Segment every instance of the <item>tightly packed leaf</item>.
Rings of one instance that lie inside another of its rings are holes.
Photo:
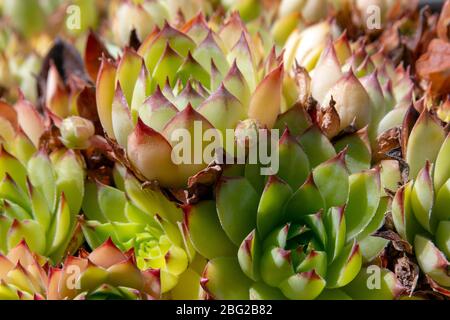
[[[38,254],[49,258],[54,263],[60,262],[67,253],[75,252],[83,241],[80,228],[77,222],[77,216],[80,210],[84,193],[84,166],[83,161],[74,151],[63,148],[48,152],[43,148],[37,151],[36,147],[39,143],[39,125],[43,125],[43,121],[30,104],[22,99],[14,109],[6,103],[2,103],[3,113],[0,119],[2,125],[2,138],[6,140],[2,147],[0,155],[0,173],[1,177],[0,190],[1,207],[0,222],[0,250],[6,254],[24,238],[32,251]],[[22,128],[26,128],[24,134]]]
[[[274,50],[265,58],[263,53],[267,51],[261,39],[252,37],[236,13],[216,32],[210,29],[201,13],[179,30],[166,23],[161,30],[157,29],[145,39],[137,52],[126,47],[118,63],[104,59],[98,73],[97,84],[97,104],[99,117],[106,134],[124,148],[133,167],[149,181],[157,180],[165,187],[184,187],[189,177],[207,167],[207,161],[195,161],[194,155],[189,156],[190,163],[182,162],[174,149],[179,141],[176,132],[184,128],[194,137],[189,144],[203,143],[202,152],[207,144],[201,141],[205,130],[216,129],[225,138],[225,129],[235,129],[239,122],[248,118],[256,119],[259,125],[272,127],[281,109],[283,99],[281,90],[283,71]],[[227,141],[222,144],[233,148],[234,141]],[[196,128],[200,125],[201,137],[196,136]]]
[[[225,170],[222,178],[218,181],[215,192],[215,201],[207,201],[185,207],[185,222],[195,249],[210,260],[203,273],[202,286],[210,298],[221,299],[311,299],[336,295],[349,297],[345,292],[345,288],[360,272],[364,255],[377,255],[388,243],[382,239],[374,239],[363,253],[358,243],[363,241],[382,225],[389,200],[381,194],[380,168],[349,174],[345,160],[346,149],[337,154],[329,141],[318,131],[321,140],[316,140],[312,130],[296,138],[287,129],[279,141],[280,168],[276,175],[265,178],[253,164]],[[383,291],[384,298],[391,298],[397,294],[396,284],[394,280]],[[314,149],[302,148],[313,143]],[[361,286],[360,292],[367,291],[367,287]]]
[[[414,246],[416,257],[422,271],[430,277],[433,284],[433,289],[448,296],[450,285],[450,278],[448,274],[450,251],[450,218],[449,214],[450,196],[450,171],[449,167],[450,147],[450,136],[446,132],[437,118],[425,109],[421,114],[411,131],[409,138],[407,142],[405,159],[409,167],[410,180],[397,191],[392,206],[393,221],[398,232],[404,239]]]
[[[414,85],[411,79],[409,70],[405,69],[402,65],[396,66],[382,51],[367,45],[362,41],[352,43],[348,40],[346,32],[341,34],[333,41],[332,26],[329,22],[321,22],[302,31],[291,35],[285,47],[285,65],[289,70],[296,63],[310,71],[311,79],[306,82],[311,91],[310,95],[320,103],[322,116],[322,129],[332,138],[350,126],[360,130],[367,126],[370,140],[373,146],[376,139],[388,134],[400,126],[408,108],[414,100]],[[295,72],[292,76],[296,77]],[[330,104],[333,99],[334,103]]]
[[[182,225],[178,221],[182,220],[182,211],[166,198],[160,190],[153,190],[149,188],[142,188],[139,182],[129,173],[124,168],[116,167],[114,176],[116,188],[99,183],[88,182],[86,186],[86,194],[83,206],[83,210],[88,220],[82,222],[82,228],[89,246],[95,249],[110,237],[121,249],[126,251],[131,250],[135,253],[136,263],[141,270],[156,269],[160,271],[161,293],[167,293],[179,285],[171,294],[176,297],[180,293],[184,298],[197,299],[200,293],[200,277],[194,265],[202,263],[200,256],[196,258],[195,253]],[[190,288],[185,283],[190,280],[197,281],[197,286]],[[191,262],[194,267],[189,269]]]
[[[6,255],[0,255],[0,300],[28,300],[32,299],[39,300],[44,299],[53,300],[76,299],[82,300],[87,299],[99,300],[108,299],[151,299],[158,298],[160,294],[159,271],[150,269],[141,272],[134,263],[134,257],[132,252],[122,253],[111,241],[107,241],[91,253],[81,252],[79,257],[70,256],[65,259],[63,267],[59,268],[49,267],[44,258],[31,252],[29,248],[25,242],[21,242]]]

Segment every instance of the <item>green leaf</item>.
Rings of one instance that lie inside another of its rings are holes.
[[[286,206],[286,221],[293,222],[301,222],[303,216],[315,213],[319,211],[326,206],[323,198],[320,192],[315,183],[312,175],[310,175],[305,183],[296,191],[292,197],[288,202]]]
[[[427,162],[424,168],[420,171],[414,184],[411,194],[411,206],[417,220],[421,225],[425,229],[430,232],[433,232],[436,226],[436,222],[432,216],[432,212],[434,201],[434,196],[433,183],[431,177],[431,167],[429,162]]]
[[[135,84],[139,76],[143,62],[142,58],[135,52],[131,48],[126,48],[117,68],[116,80],[120,85],[123,90],[124,95],[128,104],[131,105]]]
[[[285,296],[292,300],[311,300],[316,298],[322,292],[325,287],[326,282],[313,269],[313,271],[302,273],[300,273],[293,275],[284,281],[280,286],[281,290]]]
[[[381,228],[384,222],[385,216],[391,206],[391,201],[390,197],[385,196],[387,197],[381,197],[379,203],[378,207],[374,216],[370,222],[364,229],[361,233],[358,234],[357,239],[361,240],[371,235]]]
[[[182,220],[182,210],[176,207],[174,203],[168,200],[160,190],[153,190],[150,188],[143,188],[137,180],[137,179],[129,174],[127,174],[124,181],[126,196],[130,199],[131,203],[144,212],[152,216],[158,214],[163,217],[174,223]]]
[[[366,268],[362,268],[356,278],[346,286],[341,289],[347,294],[354,299],[365,300],[392,300],[396,298],[401,294],[402,290],[401,286],[394,273],[386,269],[382,269],[375,265]]]
[[[421,226],[418,222],[411,208],[411,195],[412,187],[414,182],[410,181],[405,185],[400,188],[397,192],[393,200],[392,207],[392,214],[393,220],[396,230],[402,238],[406,240],[410,243],[414,243],[414,236],[418,233],[426,232]]]
[[[0,215],[0,252],[1,252],[5,255],[6,255],[8,251],[7,242],[7,235],[13,221],[12,219],[4,215]]]
[[[295,104],[294,106],[284,113],[279,116],[274,126],[274,129],[278,129],[280,132],[284,131],[288,127],[293,136],[300,136],[304,131],[310,127],[312,123],[310,118],[303,107],[299,104]]]
[[[238,260],[242,270],[248,277],[255,281],[258,281],[260,277],[259,263],[261,258],[261,246],[259,237],[257,234],[256,230],[253,230],[244,240],[241,245],[238,252]]]
[[[341,139],[335,144],[335,148],[338,153],[346,148],[348,148],[346,155],[346,163],[350,173],[356,173],[361,171],[370,169],[371,165],[371,149],[366,127],[363,129],[350,135],[348,135]]]
[[[417,121],[410,134],[407,146],[406,155],[406,160],[410,168],[410,175],[412,178],[416,177],[419,172],[425,165],[426,161],[434,163],[438,155],[440,149],[443,144],[446,137],[445,131],[434,117],[430,113],[425,107],[425,109]]]
[[[298,189],[305,181],[310,171],[309,161],[307,156],[301,147],[295,139],[290,133],[288,129],[286,129],[279,142],[279,170],[277,174],[280,178],[287,182],[293,190]]]
[[[275,228],[282,224],[284,220],[284,209],[286,202],[292,197],[292,190],[290,186],[276,176],[270,176],[260,200],[257,212],[256,222],[258,231],[262,238],[264,238]]]
[[[18,205],[23,209],[29,213],[31,213],[31,205],[26,193],[19,187],[17,185],[13,179],[7,174],[0,183],[0,199],[5,199]]]
[[[62,194],[59,203],[57,211],[53,219],[51,227],[49,231],[48,237],[47,248],[48,255],[50,255],[59,249],[67,240],[71,236],[70,231],[72,226],[74,222],[69,209],[68,203],[64,194]]]
[[[52,217],[52,213],[43,194],[42,195],[37,188],[33,188],[30,184],[28,192],[31,200],[32,210],[34,219],[39,223],[45,232],[47,232],[50,226],[51,221]]]
[[[299,141],[303,149],[308,156],[311,168],[313,168],[328,160],[336,155],[335,149],[331,143],[328,139],[320,130],[315,124],[306,131],[300,136]]]
[[[57,178],[56,182],[58,194],[64,193],[66,199],[70,209],[71,214],[74,215],[78,214],[80,210],[84,193],[84,169],[73,150],[69,150],[60,155],[62,156],[54,161],[54,166]]]
[[[422,271],[431,277],[435,281],[439,284],[445,287],[450,287],[450,277],[448,273],[449,263],[447,259],[443,253],[434,245],[432,241],[420,235],[416,235],[414,243],[415,252],[417,259]]]
[[[450,134],[448,134],[447,137],[442,145],[436,160],[434,170],[434,186],[435,190],[439,190],[442,186],[450,177]]]
[[[308,272],[314,270],[320,277],[325,278],[327,271],[327,255],[325,252],[312,250],[299,265],[296,270],[297,273]]]
[[[126,222],[128,221],[125,215],[125,207],[127,200],[124,192],[112,187],[98,183],[98,203],[102,213],[106,218],[110,222]]]
[[[264,249],[261,257],[260,268],[261,277],[265,283],[273,287],[278,287],[284,280],[288,278],[294,274],[294,270],[293,266],[291,262],[291,252],[279,247],[269,247]]]
[[[102,223],[106,223],[107,221],[100,208],[98,200],[98,190],[97,185],[95,182],[87,180],[85,184],[85,193],[83,198],[82,209],[84,214],[88,220],[93,220],[98,221]]]
[[[29,179],[34,187],[38,189],[45,197],[49,208],[49,210],[53,212],[56,208],[56,174],[52,164],[47,154],[43,151],[39,151],[30,159],[28,163],[28,167]]]
[[[223,257],[210,260],[207,264],[203,275],[202,286],[205,291],[215,299],[220,300],[249,300],[249,290],[252,282],[241,270],[237,258],[229,258]]]
[[[345,211],[345,215],[347,231],[347,242],[354,238],[366,228],[375,215],[379,204],[381,192],[380,187],[380,172],[378,168],[351,175],[349,180],[350,188],[347,205]]]
[[[313,170],[314,181],[322,195],[328,208],[335,206],[341,206],[346,203],[349,189],[349,176],[344,159],[345,155],[345,150],[333,158],[321,164]]]
[[[42,227],[36,221],[32,220],[24,220],[22,221],[14,220],[11,226],[7,236],[7,242],[8,250],[10,250],[20,243],[20,241],[25,240],[31,251],[36,253],[40,255],[45,255],[46,241]]]
[[[271,287],[262,282],[257,282],[252,285],[250,289],[250,300],[283,300],[287,299],[285,297],[279,289]]]
[[[450,200],[450,179],[447,180],[447,181],[441,188],[438,192],[437,195],[433,210],[432,216],[435,220],[439,221],[450,220],[450,212],[449,208]]]
[[[330,265],[328,269],[327,282],[327,288],[337,288],[345,286],[349,283],[356,277],[360,270],[362,265],[362,256],[358,246],[355,240],[345,246],[340,256],[338,256],[334,262]]]
[[[190,238],[195,248],[200,254],[208,259],[212,259],[224,256],[234,256],[237,250],[236,246],[231,242],[222,228],[217,215],[215,203],[212,201],[206,201],[184,208],[185,218],[185,222],[189,231]]]
[[[4,179],[4,178],[7,173],[17,184],[24,192],[26,190],[26,186],[27,172],[25,168],[16,158],[9,154],[5,150],[1,149],[0,152],[0,179]]]
[[[333,262],[341,253],[345,245],[346,241],[346,220],[344,216],[344,207],[331,207],[328,211],[325,218],[325,222],[326,232],[328,236],[327,250],[328,258],[329,263]]]
[[[436,240],[436,244],[443,253],[448,257],[450,257],[450,221],[441,221],[438,225],[435,235]]]
[[[218,184],[216,191],[216,205],[219,218],[223,229],[228,236],[235,245],[239,246],[244,238],[255,228],[256,216],[258,206],[259,198],[257,194],[246,178],[222,178]]]

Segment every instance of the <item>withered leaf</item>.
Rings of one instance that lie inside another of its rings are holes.
[[[75,47],[67,42],[57,37],[52,47],[44,58],[41,69],[37,77],[37,86],[39,101],[38,109],[42,112],[45,107],[45,97],[47,85],[47,81],[48,73],[52,64],[55,66],[61,78],[66,86],[69,86],[69,80],[73,77],[80,79],[87,83],[90,83],[89,76],[86,74],[82,58]]]
[[[103,43],[95,32],[90,31],[87,38],[86,46],[84,56],[84,62],[88,73],[90,77],[93,81],[96,81],[101,62],[102,56],[108,59],[112,58]]]
[[[440,17],[438,21],[437,28],[437,33],[440,39],[444,40],[445,41],[450,41],[450,0],[447,0],[444,5],[441,12]]]
[[[417,286],[419,275],[420,270],[417,264],[412,261],[405,255],[398,259],[395,264],[394,271],[398,280],[405,289],[406,289],[407,293],[411,295],[415,290]]]
[[[445,95],[450,92],[450,43],[440,39],[433,39],[431,42],[426,53],[420,57],[416,63],[416,69],[417,73],[420,78],[429,82],[430,84],[430,93],[437,96]]]
[[[384,132],[377,138],[376,143],[374,149],[374,162],[376,163],[382,160],[388,159],[389,157],[388,155],[390,151],[394,150],[400,147],[401,135],[401,130],[398,126],[388,130]]]
[[[335,107],[336,103],[332,96],[330,102],[328,106],[324,108],[320,108],[317,112],[317,120],[319,125],[323,132],[328,138],[332,138],[338,134],[340,130],[340,118],[337,112]]]
[[[412,254],[413,252],[412,247],[408,242],[404,240],[395,232],[391,230],[381,230],[383,231],[378,231],[373,234],[373,236],[383,238],[383,239],[390,240],[392,244],[396,250],[401,252],[405,252],[408,254]]]

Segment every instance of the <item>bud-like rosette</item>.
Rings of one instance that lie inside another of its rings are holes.
[[[121,185],[125,189],[119,189],[99,183],[87,182],[86,188],[87,192],[83,205],[83,210],[87,219],[82,221],[81,226],[86,239],[90,247],[95,249],[110,237],[115,244],[123,251],[134,250],[137,267],[142,270],[153,269],[159,271],[161,292],[170,295],[172,290],[177,294],[185,284],[190,282],[195,275],[199,278],[200,274],[190,267],[191,264],[200,263],[200,257],[196,258],[190,239],[186,237],[185,228],[181,222],[182,218],[182,211],[166,198],[160,190],[147,188],[143,189],[137,180],[123,168],[116,166],[114,175],[116,185]],[[189,292],[184,292],[194,298],[199,298],[200,288],[199,280],[196,286],[190,286]]]
[[[87,148],[90,144],[89,140],[94,136],[95,130],[94,126],[92,122],[86,119],[77,116],[73,116],[67,118],[63,120],[60,126],[61,139],[66,147],[74,149],[82,149]]]
[[[371,146],[374,147],[383,142],[383,137],[393,128],[400,128],[404,117],[413,100],[413,84],[408,70],[400,66],[396,69],[393,63],[380,51],[374,54],[368,53],[362,42],[350,42],[345,32],[336,38],[333,31],[333,25],[327,22],[323,22],[312,26],[300,32],[294,32],[287,41],[285,46],[284,63],[288,75],[287,79],[297,79],[302,72],[297,66],[305,67],[311,74],[311,90],[310,95],[320,104],[315,108],[320,110],[316,120],[330,139],[347,130],[362,129],[367,126]],[[305,42],[310,36],[319,43],[311,49]],[[298,89],[300,99],[308,88]],[[290,80],[285,80],[285,88]],[[333,116],[333,108],[338,116]]]
[[[450,204],[450,173],[449,168],[450,146],[450,137],[445,130],[429,111],[424,109],[411,131],[407,143],[405,158],[409,166],[411,180],[397,191],[393,201],[392,208],[393,219],[397,232],[414,247],[417,260],[422,271],[431,278],[433,290],[446,293],[450,287],[450,280],[448,273],[450,252],[449,247],[450,231],[448,222],[450,217],[447,209]]]
[[[166,22],[143,39],[141,46],[135,51],[127,46],[116,63],[104,57],[97,76],[97,105],[100,121],[106,134],[113,139],[125,150],[133,170],[150,181],[156,180],[164,187],[177,188],[186,187],[188,178],[206,168],[218,147],[209,148],[211,140],[229,153],[235,148],[234,135],[228,135],[226,130],[234,130],[240,122],[249,119],[263,128],[273,128],[286,103],[283,90],[284,68],[274,49],[270,54],[268,50],[272,44],[269,39],[262,40],[257,34],[250,33],[238,14],[234,12],[223,24],[214,30],[208,26],[203,14],[199,14],[179,29]],[[127,6],[135,6],[135,10],[145,10],[143,5],[138,7],[128,2]]]
[[[160,276],[158,270],[150,269],[140,271],[135,264],[135,258],[132,252],[121,252],[110,239],[90,253],[82,252],[79,257],[70,256],[66,258],[62,267],[49,267],[44,258],[31,251],[24,240],[11,249],[7,255],[0,255],[0,299],[29,300],[39,300],[43,299],[54,300],[79,299],[156,299],[160,297]]]
[[[33,252],[47,257],[54,263],[60,262],[66,254],[76,251],[82,242],[81,231],[77,222],[77,216],[81,207],[84,190],[84,168],[80,158],[71,150],[58,150],[48,155],[42,150],[29,157],[20,161],[2,149],[0,156],[0,163],[2,180],[0,184],[0,196],[2,203],[1,245],[0,249],[5,255],[23,239],[25,239]]]

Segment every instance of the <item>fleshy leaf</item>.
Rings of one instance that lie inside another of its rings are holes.
[[[411,132],[408,142],[408,146],[406,152],[406,161],[410,168],[410,176],[414,178],[424,166],[427,161],[434,163],[438,155],[440,149],[445,139],[445,132],[436,119],[425,109],[420,116]]]
[[[239,246],[244,238],[255,228],[256,215],[259,201],[259,197],[249,182],[244,178],[223,178],[219,183],[216,191],[217,197],[216,202],[217,210],[222,227],[233,243]]]
[[[207,201],[188,207],[184,207],[185,222],[189,231],[190,238],[196,250],[203,256],[209,259],[226,256],[232,256],[236,253],[237,249],[233,243],[228,238],[221,226],[216,211],[215,203],[211,201]]]
[[[263,239],[272,230],[283,222],[284,218],[283,213],[285,204],[292,195],[292,189],[282,180],[275,176],[270,176],[258,205],[256,221],[258,232]]]
[[[349,189],[349,176],[344,159],[346,151],[344,150],[335,157],[321,164],[313,170],[313,174],[314,180],[324,199],[327,207],[340,206],[344,205],[346,203]]]
[[[373,218],[379,205],[381,192],[380,187],[380,172],[379,168],[378,168],[351,175],[349,179],[349,194],[345,214],[347,233],[347,241],[351,240],[364,230]]]
[[[212,298],[220,300],[249,300],[249,290],[252,283],[250,279],[241,271],[237,258],[217,258],[208,262],[203,273],[201,283],[203,288]]]

